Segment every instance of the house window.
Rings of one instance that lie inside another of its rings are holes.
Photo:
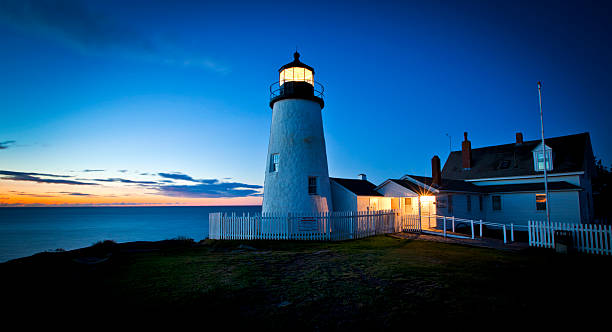
[[[472,201],[471,199],[471,195],[467,195],[467,211],[470,212],[471,210]]]
[[[452,197],[452,195],[448,195],[448,212],[449,214],[453,212]]]
[[[546,195],[544,194],[536,194],[536,209],[539,210],[546,210]]]
[[[501,196],[492,196],[492,209],[497,211],[500,210],[501,210]]]
[[[412,198],[405,198],[404,201],[404,205],[407,206],[412,206]]]
[[[316,195],[317,193],[317,177],[309,176],[308,179],[308,194],[311,195]]]
[[[482,211],[483,211],[483,197],[481,194],[479,197],[479,210]]]
[[[271,154],[270,159],[270,172],[278,172],[279,162],[279,154],[277,153],[273,153],[275,154]]]
[[[544,154],[541,150],[537,151],[534,151],[534,162],[535,170],[538,171],[544,171],[544,165],[545,161]],[[548,148],[547,148],[545,152],[546,152],[546,170],[548,171],[552,170],[552,150]]]

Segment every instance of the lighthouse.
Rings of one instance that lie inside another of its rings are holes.
[[[314,69],[299,60],[300,54],[295,52],[293,61],[279,68],[279,81],[270,86],[270,106],[272,110],[272,118],[266,164],[262,213],[316,213],[332,211],[332,204],[326,150],[321,113],[324,106],[323,93],[323,86],[314,80]]]

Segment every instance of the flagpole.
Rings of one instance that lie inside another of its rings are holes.
[[[542,108],[541,84],[541,81],[538,81],[537,86],[538,84],[539,102],[540,112],[541,128],[542,150],[543,155],[544,159],[544,181],[545,189],[546,205],[545,203],[546,209],[546,219],[547,223],[550,223],[550,213],[549,204],[550,202],[548,190],[547,175],[547,163],[548,165],[547,158],[546,147],[544,137],[543,113]],[[538,162],[536,159],[536,165]]]

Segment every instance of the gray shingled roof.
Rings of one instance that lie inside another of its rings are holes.
[[[543,173],[534,171],[534,164],[532,151],[542,142],[539,140],[526,141],[522,144],[509,144],[485,147],[472,149],[472,166],[470,170],[464,170],[462,166],[462,151],[452,151],[442,170],[442,178],[451,179],[471,179],[505,177],[532,175],[539,175]],[[590,165],[585,165],[585,160],[592,160],[593,156],[589,133],[578,134],[545,139],[545,143],[552,149],[553,157],[553,169],[550,174],[580,171],[584,171]]]
[[[333,181],[359,196],[384,196],[376,191],[375,192],[376,185],[366,180],[357,179],[335,178],[330,177],[330,180]]]

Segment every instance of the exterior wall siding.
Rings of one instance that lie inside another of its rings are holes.
[[[330,181],[331,183],[331,191],[333,203],[334,211],[342,212],[351,211],[357,211],[357,195],[348,190],[334,181]]]
[[[546,220],[546,210],[536,210],[536,193],[512,193],[483,195],[483,211],[480,211],[479,206],[478,195],[472,195],[471,201],[472,207],[470,212],[467,208],[467,195],[454,193],[452,197],[453,204],[452,211],[449,211],[448,204],[443,208],[437,207],[437,215],[454,216],[460,218],[471,219],[504,224],[527,225],[528,220],[537,220],[542,221]],[[567,191],[565,192],[550,192],[551,221],[555,222],[574,223],[581,223],[581,211],[579,199],[580,191]],[[492,196],[501,196],[501,210],[493,210]],[[437,197],[438,205],[441,199],[448,201],[448,193]]]
[[[546,210],[536,210],[536,193],[509,193],[507,194],[498,194],[501,198],[501,210],[493,210],[492,203],[492,197],[497,195],[488,195],[485,200],[487,219],[486,221],[506,224],[513,223],[519,225],[527,225],[528,220],[535,220],[546,221]],[[565,192],[550,192],[550,201],[551,221],[555,222],[574,223],[581,223],[579,196],[579,191],[567,191]]]

